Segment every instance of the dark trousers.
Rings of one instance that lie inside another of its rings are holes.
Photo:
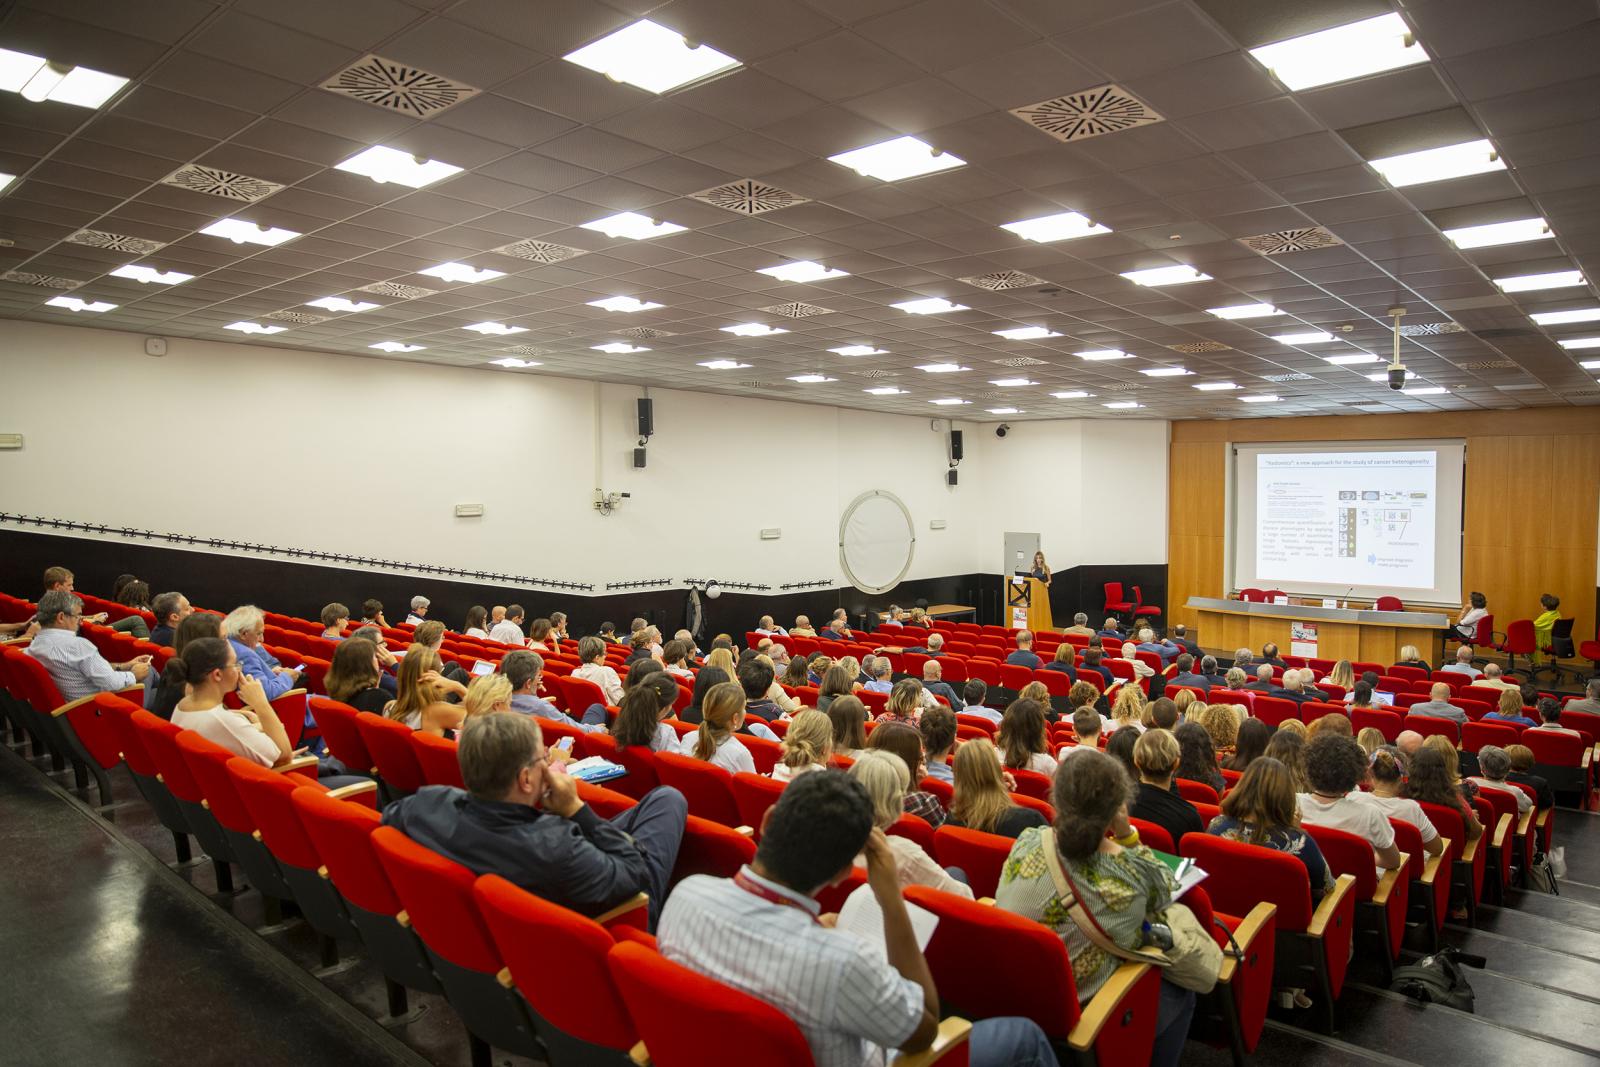
[[[673,787],[659,787],[648,793],[634,806],[620,813],[610,821],[612,825],[630,835],[645,861],[648,872],[649,924],[653,933],[664,903],[686,827],[687,803],[683,795]]]

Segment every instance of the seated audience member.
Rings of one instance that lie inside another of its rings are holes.
[[[1134,802],[1129,807],[1129,815],[1155,824],[1166,830],[1176,847],[1183,834],[1204,832],[1204,827],[1197,809],[1173,789],[1173,779],[1180,762],[1179,745],[1174,735],[1165,730],[1151,730],[1140,736],[1134,747],[1133,760],[1139,774],[1139,782]]]
[[[352,632],[351,637],[367,640],[375,646],[382,673],[378,683],[393,696],[395,689],[395,675],[398,670],[400,658],[390,651],[380,628],[374,625],[363,625]]]
[[[1467,604],[1463,605],[1459,619],[1445,633],[1446,638],[1461,641],[1469,641],[1475,639],[1479,622],[1487,613],[1487,598],[1482,592],[1471,592]]]
[[[808,616],[802,614],[796,616],[795,623],[788,629],[788,636],[795,636],[816,638],[816,632],[812,627]]]
[[[1453,760],[1438,747],[1424,743],[1409,760],[1405,796],[1417,801],[1435,804],[1454,810],[1463,819],[1468,843],[1483,835],[1484,827],[1478,819],[1473,805],[1464,797],[1456,768],[1452,764]]]
[[[1289,720],[1275,731],[1263,755],[1278,760],[1289,772],[1294,782],[1296,793],[1309,792],[1311,787],[1305,772],[1305,749],[1307,742],[1304,731],[1304,724],[1294,720]],[[1301,727],[1298,731],[1289,727],[1287,723],[1296,723]]]
[[[783,711],[767,696],[774,679],[772,667],[757,656],[740,663],[737,668],[736,678],[746,696],[745,716],[767,722],[779,718]]]
[[[448,692],[464,695],[465,687],[471,682],[471,675],[458,663],[453,660],[445,661],[442,655],[442,648],[445,635],[447,631],[443,623],[435,620],[422,623],[414,629],[411,649],[422,646],[434,653],[440,660],[439,672],[445,678],[460,685],[460,691],[447,687]]]
[[[1252,717],[1243,719],[1239,726],[1233,755],[1224,761],[1222,765],[1226,769],[1243,772],[1257,759],[1264,755],[1274,733],[1274,728],[1263,721]]]
[[[1432,673],[1433,669],[1430,663],[1422,658],[1419,649],[1413,645],[1407,645],[1400,648],[1399,657],[1395,665],[1419,669]]]
[[[264,613],[252,604],[235,608],[223,619],[223,632],[233,645],[242,671],[248,676],[260,680],[269,700],[275,700],[299,684],[299,672],[285,667],[263,647],[265,624]]]
[[[1375,727],[1364,727],[1355,736],[1355,740],[1370,760],[1379,749],[1385,746],[1387,742],[1382,730]]]
[[[1541,722],[1535,729],[1545,732],[1559,733],[1576,737],[1582,736],[1579,732],[1561,725],[1561,708],[1555,699],[1548,697],[1541,697],[1538,701],[1537,709]]]
[[[678,748],[679,738],[675,730],[663,720],[670,717],[672,708],[670,703],[663,706],[660,692],[654,685],[643,684],[632,688],[624,695],[617,718],[612,725],[611,732],[619,748],[641,746],[655,752],[675,752]]]
[[[327,640],[338,641],[344,640],[343,631],[350,621],[350,611],[345,605],[337,603],[330,603],[323,608],[320,614],[320,620],[323,627],[322,637]]]
[[[1517,800],[1519,815],[1533,808],[1533,801],[1524,790],[1508,783],[1508,776],[1512,768],[1511,760],[1505,749],[1489,744],[1478,751],[1478,761],[1481,774],[1467,779],[1481,790],[1494,790],[1511,795]]]
[[[925,776],[951,784],[954,778],[952,766],[946,761],[956,747],[957,737],[957,721],[954,712],[943,708],[937,708],[925,712],[919,727],[922,737],[925,756]]]
[[[1354,734],[1352,722],[1348,716],[1336,714],[1330,714],[1319,717],[1306,730],[1306,738],[1308,742],[1317,737],[1328,734],[1348,739],[1354,740]]]
[[[1279,687],[1274,680],[1274,673],[1273,666],[1268,663],[1261,663],[1255,669],[1255,680],[1247,684],[1244,688],[1248,691],[1257,692],[1269,695],[1276,695]]]
[[[1468,718],[1464,710],[1450,703],[1452,692],[1448,684],[1440,682],[1431,686],[1429,700],[1416,703],[1406,710],[1408,714],[1447,719],[1460,725],[1467,722]]]
[[[1080,1003],[1087,1003],[1120,966],[1121,960],[1091,942],[1071,917],[1057,890],[1056,864],[1064,868],[1077,892],[1077,903],[1088,911],[1104,934],[1126,951],[1143,946],[1146,923],[1163,922],[1176,885],[1169,869],[1148,850],[1128,820],[1128,806],[1134,795],[1133,782],[1112,756],[1088,751],[1071,760],[1071,772],[1056,776],[1051,793],[1056,815],[1053,829],[1028,828],[1020,834],[1005,863],[996,897],[996,906],[1049,926],[1061,937],[1068,952]],[[1155,1022],[1155,1041],[1150,1063],[1156,1067],[1172,1067],[1179,1062],[1195,1006],[1195,994],[1163,979]]]
[[[1173,626],[1169,638],[1174,643],[1179,646],[1180,652],[1187,652],[1198,662],[1202,657],[1202,652],[1199,646],[1187,637],[1186,624],[1178,623]]]
[[[1374,807],[1352,797],[1367,772],[1368,759],[1353,739],[1333,736],[1319,736],[1311,739],[1306,746],[1306,775],[1312,790],[1297,797],[1301,819],[1306,823],[1344,830],[1368,841],[1373,847],[1379,867],[1392,870],[1402,861],[1386,816]]]
[[[996,741],[1003,754],[1003,765],[1009,769],[1021,769],[1051,776],[1056,772],[1057,761],[1052,754],[1045,714],[1041,705],[1035,700],[1017,699],[1006,709]]]
[[[1147,706],[1145,724],[1147,729],[1160,729],[1169,731],[1175,729],[1179,716],[1176,704],[1171,698],[1161,697],[1150,702]]]
[[[886,833],[906,812],[906,796],[911,784],[911,772],[903,760],[891,751],[870,749],[855,761],[848,773],[865,788],[872,804],[874,827]],[[888,840],[900,886],[922,885],[972,899],[971,887],[941,866],[915,841],[907,837],[890,834]]]
[[[779,781],[791,781],[812,771],[825,771],[832,751],[833,725],[825,713],[812,709],[804,709],[790,722],[782,741],[782,756],[773,769],[771,777]]]
[[[988,689],[987,684],[980,679],[970,678],[965,684],[963,690],[963,714],[979,715],[998,724],[1003,720],[1003,714],[1000,710],[987,706]]]
[[[873,661],[872,680],[863,686],[866,691],[887,694],[893,690],[894,684],[892,680],[893,666],[888,656],[880,656]]]
[[[624,664],[631,670],[633,666],[640,662],[653,659],[652,649],[653,639],[653,631],[649,628],[633,632],[629,639],[629,652]]]
[[[1138,771],[1133,759],[1133,753],[1139,734],[1131,730],[1123,730],[1110,735],[1104,749],[1106,754],[1116,759],[1124,768],[1131,782],[1137,781]]]
[[[1239,648],[1234,654],[1232,666],[1237,667],[1246,672],[1247,675],[1254,675],[1255,671],[1253,665],[1253,651],[1247,648]]]
[[[893,685],[888,682],[887,675],[865,686],[858,686],[847,670],[841,664],[833,664],[824,673],[818,690],[817,705],[818,710],[826,711],[835,698],[853,693],[858,689],[866,691],[887,693],[892,691]],[[883,659],[882,664],[887,667],[887,661]]]
[[[196,733],[231,752],[264,767],[276,767],[293,759],[293,747],[259,680],[241,674],[237,653],[230,643],[216,638],[201,638],[190,642],[182,654],[168,661],[168,670],[188,687],[188,694],[178,701],[170,719],[174,725]],[[224,695],[235,691],[245,706],[239,710],[224,707]]]
[[[810,685],[807,672],[807,659],[802,656],[794,656],[783,671],[782,684],[791,688],[798,688]]]
[[[598,627],[596,635],[607,645],[627,644],[618,637],[616,624],[606,620]]]
[[[380,684],[382,673],[376,646],[364,638],[352,637],[341,642],[334,653],[324,679],[324,686],[329,698],[360,711],[381,714],[391,698],[389,694]]]
[[[1232,705],[1218,703],[1208,705],[1205,712],[1198,720],[1206,730],[1212,741],[1213,749],[1219,761],[1225,761],[1234,755],[1237,742],[1241,716]]]
[[[409,625],[416,626],[424,622],[431,602],[429,598],[418,595],[411,598],[411,609],[405,621]]]
[[[1410,730],[1402,730],[1396,740],[1396,746],[1408,761],[1413,757],[1420,748],[1425,739],[1419,732]]]
[[[1227,688],[1227,672],[1220,668],[1215,656],[1207,654],[1196,658],[1195,662],[1198,666],[1200,676],[1204,678],[1210,688]],[[1243,674],[1241,669],[1241,679]]]
[[[703,721],[701,710],[706,696],[714,685],[733,681],[731,673],[711,665],[703,668],[697,673],[689,705],[679,711],[678,717],[681,721],[696,725]]]
[[[502,674],[490,674],[474,678],[463,695],[461,705],[467,721],[478,715],[511,711],[512,686]]]
[[[1541,695],[1536,685],[1531,682],[1522,682],[1519,687],[1519,692],[1524,706],[1536,709]]]
[[[1269,756],[1254,761],[1221,803],[1221,813],[1212,819],[1205,832],[1223,838],[1261,846],[1294,855],[1305,864],[1310,885],[1313,907],[1336,883],[1314,839],[1301,828],[1297,812],[1294,775],[1279,761]],[[1299,1006],[1309,1006],[1310,1000],[1296,999]]]
[[[857,696],[839,696],[825,712],[833,728],[833,741],[832,750],[835,754],[852,759],[857,758],[867,746],[865,727],[867,716],[865,707]]]
[[[890,605],[879,623],[879,628],[904,628],[905,612],[896,605]]]
[[[1496,710],[1484,716],[1482,721],[1512,724],[1527,728],[1536,727],[1538,723],[1524,714],[1522,698],[1518,689],[1501,689]]]
[[[675,639],[666,643],[663,649],[662,662],[665,670],[672,675],[692,680],[694,676],[694,671],[688,667],[688,646],[681,640]]]
[[[1193,672],[1195,661],[1193,656],[1187,653],[1183,653],[1176,658],[1177,672],[1167,685],[1172,686],[1183,686],[1197,688],[1208,694],[1212,683],[1212,679],[1203,674]]]
[[[1387,818],[1398,819],[1417,828],[1427,855],[1439,855],[1443,850],[1444,844],[1435,827],[1415,800],[1405,796],[1405,782],[1407,770],[1407,760],[1397,747],[1381,745],[1368,757],[1371,791],[1359,791],[1348,794],[1350,799],[1375,808]]]
[[[916,654],[925,655],[931,658],[936,658],[942,655],[945,639],[943,635],[938,633],[929,633],[924,646],[907,646],[885,645],[876,647],[873,651],[877,654]]]
[[[383,604],[377,599],[369,598],[362,603],[362,625],[383,628],[388,626],[383,614]]]
[[[923,741],[920,729],[905,723],[885,723],[877,726],[868,736],[866,751],[882,750],[893,753],[902,761],[911,777],[905,793],[903,811],[923,819],[936,829],[947,819],[947,813],[941,801],[933,794],[920,788],[920,780],[926,775]]]
[[[382,819],[418,843],[479,874],[497,874],[539,897],[584,914],[597,915],[642,892],[648,894],[652,926],[659,915],[686,824],[687,806],[681,794],[671,787],[656,788],[610,821],[600,818],[579,797],[575,780],[552,763],[536,719],[521,715],[492,714],[477,717],[464,729],[458,749],[465,790],[435,784],[389,804]]]
[[[487,609],[479,604],[470,607],[465,617],[461,633],[465,637],[489,640],[490,636],[487,627]]]
[[[1576,712],[1592,714],[1600,714],[1600,674],[1586,682],[1584,696],[1566,704],[1565,709]]]
[[[1109,721],[1106,725],[1107,732],[1113,733],[1130,726],[1136,733],[1144,730],[1143,720],[1146,703],[1141,689],[1136,684],[1126,684],[1118,687],[1111,705]]]
[[[1043,669],[1065,673],[1071,681],[1076,681],[1076,671],[1074,665],[1076,652],[1074,646],[1067,642],[1062,642],[1058,647],[1051,660],[1045,664]]]
[[[1009,654],[1005,662],[1011,665],[1024,666],[1031,670],[1041,669],[1043,661],[1032,651],[1034,640],[1034,636],[1030,631],[1022,630],[1017,632],[1015,639],[1016,649]]]
[[[1152,678],[1156,673],[1155,669],[1137,658],[1137,647],[1131,642],[1124,642],[1121,646],[1121,659],[1132,664],[1135,680]]]
[[[975,830],[1015,839],[1024,829],[1048,825],[1043,814],[1033,808],[1016,804],[1011,798],[997,752],[989,740],[975,739],[962,745],[956,754],[953,772],[954,794],[947,825]]]
[[[1157,640],[1153,631],[1147,628],[1139,631],[1137,635],[1138,640],[1137,651],[1148,652],[1158,656],[1164,667],[1185,651],[1180,646],[1165,638]]]
[[[588,732],[606,733],[606,712],[602,705],[585,710],[582,722],[560,710],[539,695],[543,682],[544,659],[536,653],[528,650],[518,649],[506,654],[500,663],[499,673],[505,675],[512,687],[510,711],[550,720]]]
[[[1482,678],[1483,674],[1472,662],[1475,650],[1469,645],[1463,645],[1457,648],[1455,661],[1441,667],[1441,671],[1446,672],[1463,674],[1470,679]]]
[[[1211,787],[1220,794],[1227,785],[1218,768],[1218,763],[1209,732],[1198,722],[1186,721],[1178,724],[1173,732],[1180,748],[1180,760],[1175,777],[1200,782]]]
[[[1277,645],[1269,642],[1263,645],[1261,658],[1259,662],[1268,664],[1281,670],[1287,667],[1286,663],[1279,658],[1279,649]]]
[[[667,958],[766,1002],[796,1023],[818,1065],[861,1067],[884,1062],[886,1048],[914,1054],[931,1046],[942,1014],[938,994],[911,927],[901,892],[897,857],[890,838],[874,827],[872,800],[859,782],[842,773],[806,775],[787,788],[766,815],[755,859],[731,880],[695,874],[675,887],[659,924],[659,949]],[[866,855],[869,885],[882,910],[887,950],[835,933],[831,917],[820,917],[815,894],[847,878],[860,854]],[[1031,1020],[1000,1018],[975,1022],[968,1044],[973,1064],[1046,1065],[1055,1061],[1047,1039]]]
[[[952,685],[942,680],[942,667],[936,659],[929,659],[922,666],[924,692],[931,697],[942,697],[947,701],[954,712],[962,712],[964,708],[963,700]]]
[[[513,604],[505,608],[505,618],[491,627],[488,634],[489,639],[498,643],[524,648],[527,641],[521,628],[526,614],[521,605]]]
[[[1536,808],[1543,810],[1554,806],[1555,800],[1553,791],[1545,778],[1533,773],[1536,761],[1531,749],[1521,744],[1507,745],[1505,750],[1511,763],[1511,769],[1505,778],[1509,782],[1526,785],[1536,791]]]
[[[883,712],[876,717],[875,722],[881,723],[892,721],[907,722],[915,726],[919,721],[923,709],[922,700],[923,688],[919,680],[906,678],[896,683],[889,695]]]
[[[527,647],[535,652],[552,652],[558,649],[558,640],[554,635],[552,621],[547,617],[541,617],[533,620],[529,625]]]
[[[1063,745],[1057,752],[1058,763],[1080,749],[1098,748],[1103,727],[1103,720],[1092,705],[1086,705],[1075,710],[1071,718],[1076,745]]]
[[[1066,634],[1087,637],[1093,636],[1095,632],[1088,624],[1088,615],[1083,612],[1076,612],[1073,618],[1073,625],[1064,629],[1063,633]]]
[[[1105,641],[1114,642],[1120,645],[1124,636],[1119,620],[1114,617],[1107,617],[1102,628],[1093,635]]]
[[[1485,664],[1482,677],[1475,680],[1473,684],[1482,687],[1502,689],[1520,689],[1519,683],[1514,679],[1505,679],[1499,663],[1490,662]]]
[[[402,661],[397,680],[397,695],[385,709],[385,715],[410,727],[415,731],[431,733],[443,737],[451,737],[464,718],[463,708],[446,700],[447,694],[463,697],[467,688],[460,683],[444,678],[440,672],[441,661],[436,653],[425,647],[414,644]]]
[[[701,707],[701,720],[697,730],[682,737],[678,746],[678,752],[723,768],[731,773],[755,773],[755,764],[749,751],[735,736],[744,724],[745,697],[743,689],[737,683],[725,682],[712,687],[706,694]]]
[[[1351,661],[1347,659],[1338,660],[1327,676],[1320,680],[1322,684],[1328,684],[1340,687],[1347,691],[1353,687],[1356,681]]]
[[[591,682],[600,688],[608,703],[615,705],[621,700],[623,689],[620,678],[615,670],[605,662],[605,642],[599,638],[586,636],[579,641],[577,653],[582,665],[570,673],[572,677]]]
[[[766,635],[788,636],[788,631],[784,628],[775,624],[772,615],[762,615],[754,632]]]
[[[152,609],[149,584],[132,576],[127,576],[129,580],[113,591],[113,600],[124,607],[130,608],[139,613],[127,615],[111,624],[111,628],[118,632],[129,634],[140,640],[148,640],[151,632],[147,623],[141,613]]]
[[[155,684],[146,681],[144,703],[145,709],[163,719],[170,720],[178,702],[186,695],[187,690],[185,672],[180,668],[172,668],[170,658],[166,667]],[[189,644],[201,638],[221,638],[222,616],[206,613],[193,613],[178,624],[173,643],[174,658],[181,656]]]
[[[1250,692],[1247,686],[1249,676],[1243,668],[1235,666],[1229,668],[1224,675],[1223,688],[1236,692]]]
[[[1107,687],[1114,681],[1114,676],[1108,667],[1103,665],[1104,653],[1102,649],[1091,647],[1084,651],[1078,667],[1078,671],[1091,670],[1098,673]]]
[[[63,589],[43,593],[37,602],[36,618],[41,628],[24,651],[44,666],[63,698],[69,702],[97,693],[119,691],[144,682],[150,675],[151,656],[139,656],[125,663],[109,664],[88,639],[78,636],[78,627],[83,620],[81,599]]]
[[[737,673],[737,663],[731,649],[725,646],[719,646],[714,644],[705,658],[704,662],[706,667],[714,667],[722,670],[727,673],[730,679],[735,678]]]
[[[561,641],[570,640],[570,635],[568,631],[568,617],[565,612],[555,611],[549,616],[551,624],[551,641],[557,644]]]

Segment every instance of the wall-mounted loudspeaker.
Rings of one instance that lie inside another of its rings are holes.
[[[958,483],[958,471],[953,468],[947,471],[946,480],[948,486],[956,486]]]
[[[949,450],[951,462],[960,461],[963,457],[963,431],[952,429],[949,433]]]
[[[653,435],[653,401],[648,398],[638,398],[637,405],[638,434],[643,437],[647,437]],[[641,461],[637,466],[644,466]]]
[[[637,447],[633,449],[633,467],[636,469],[642,469],[646,467],[647,463],[647,450],[643,447]]]

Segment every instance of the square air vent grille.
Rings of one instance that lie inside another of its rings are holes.
[[[1101,387],[1102,391],[1107,392],[1129,392],[1138,390],[1141,386],[1131,383],[1112,383]]]
[[[291,310],[280,310],[263,315],[264,319],[287,322],[299,325],[311,325],[327,321],[328,317]]]
[[[1047,361],[1024,356],[1019,356],[990,361],[998,365],[1014,368],[1018,367],[1047,365]]]
[[[62,277],[23,271],[5,271],[0,277],[7,281],[53,289],[75,289],[86,283],[82,281]]]
[[[1216,341],[1204,341],[1182,343],[1166,346],[1171,350],[1183,353],[1195,354],[1201,353],[1227,351],[1232,350],[1230,346]]]
[[[439,291],[422,287],[406,285],[392,282],[378,282],[361,287],[356,291],[365,292],[405,299],[412,299],[434,295]]]
[[[1454,322],[1443,322],[1441,323],[1420,323],[1400,326],[1399,331],[1400,335],[1409,337],[1420,336],[1430,336],[1465,332],[1464,326]]]
[[[615,331],[618,335],[632,339],[646,340],[672,336],[672,332],[645,327],[633,327]]]
[[[801,318],[832,314],[834,310],[802,302],[788,302],[765,307],[760,310],[779,316],[797,319]]]
[[[548,355],[551,354],[551,350],[531,345],[520,345],[511,347],[507,350],[515,355],[530,356]]]
[[[808,202],[808,199],[769,184],[751,179],[743,179],[691,194],[692,198],[722,209],[746,215],[758,215]]]
[[[540,263],[555,263],[585,254],[586,250],[535,239],[526,239],[498,247],[491,251]]]
[[[1238,239],[1239,243],[1260,254],[1270,256],[1342,245],[1343,241],[1323,227],[1311,227],[1274,232]]]
[[[146,254],[156,251],[165,246],[165,242],[144,239],[103,231],[84,229],[64,238],[67,242],[81,245],[137,254]]]
[[[861,377],[872,379],[880,379],[894,376],[892,372],[881,369],[868,369],[857,372]]]
[[[162,179],[163,184],[239,202],[253,202],[263,199],[285,188],[281,184],[198,164],[188,164]]]
[[[1304,373],[1283,373],[1285,374],[1266,375],[1262,376],[1263,380],[1277,383],[1293,381],[1299,381],[1312,380],[1312,376]]]
[[[1484,361],[1474,361],[1455,364],[1459,369],[1476,370],[1488,370],[1513,369],[1518,366],[1515,362],[1508,360],[1488,360]]]
[[[1013,115],[1062,142],[1072,142],[1164,121],[1163,117],[1123,88],[1112,83],[1011,110]]]
[[[1027,273],[1013,270],[1007,270],[960,278],[959,280],[975,287],[993,291],[1007,290],[1035,286],[1042,286],[1047,284],[1045,280]]]
[[[742,387],[763,389],[771,387],[771,383],[763,381],[753,380],[741,380],[736,383]]]
[[[321,84],[324,90],[382,108],[418,118],[428,118],[480,93],[478,89],[420,69],[375,55],[368,55]]]

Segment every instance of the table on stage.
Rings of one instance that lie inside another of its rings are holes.
[[[976,622],[977,609],[973,606],[950,604],[934,604],[923,609],[930,618],[954,618],[965,615],[970,616]],[[878,617],[880,621],[888,619],[888,613],[880,610]]]
[[[1437,612],[1406,611],[1392,612],[1359,608],[1267,603],[1191,596],[1186,605],[1197,612],[1199,632],[1194,637],[1207,648],[1230,654],[1239,647],[1259,651],[1266,642],[1278,645],[1281,654],[1292,654],[1291,628],[1295,622],[1315,626],[1317,651],[1310,658],[1375,662],[1387,665],[1399,662],[1401,647],[1414,645],[1428,661],[1438,663],[1442,655],[1444,629],[1451,623],[1448,615]]]

